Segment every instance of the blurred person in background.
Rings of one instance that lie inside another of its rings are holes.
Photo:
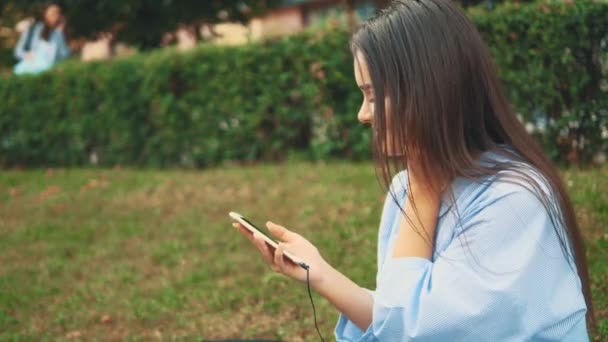
[[[15,74],[32,74],[42,72],[50,69],[53,65],[69,56],[70,51],[66,43],[65,26],[65,19],[59,6],[55,4],[50,4],[44,11],[43,19],[35,23],[22,33],[15,49],[15,56],[19,61],[15,66],[14,70]]]

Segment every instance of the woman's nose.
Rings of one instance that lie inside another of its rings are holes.
[[[371,124],[372,120],[372,114],[369,109],[370,108],[366,108],[366,106],[362,106],[358,114],[358,119],[361,123],[366,124]]]

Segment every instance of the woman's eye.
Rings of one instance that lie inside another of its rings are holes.
[[[374,103],[374,99],[370,99],[367,101],[371,104]]]

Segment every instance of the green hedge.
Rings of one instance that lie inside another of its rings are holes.
[[[289,37],[281,40],[238,47],[202,47],[185,54],[167,50],[104,63],[67,63],[46,74],[32,77],[13,77],[0,81],[0,166],[57,166],[86,165],[93,162],[101,165],[170,166],[205,166],[233,160],[273,160],[285,158],[293,153],[313,158],[344,157],[354,159],[368,158],[370,154],[369,129],[358,124],[355,116],[362,99],[353,78],[347,31],[337,27]],[[605,2],[577,1],[573,3],[548,2],[518,6],[504,5],[491,12],[478,8],[469,10],[471,16],[490,45],[512,100],[525,120],[538,124],[547,121],[545,132],[539,136],[554,159],[588,161],[595,152],[606,151],[606,140],[600,131],[608,125],[606,70],[601,68],[607,45],[608,6]],[[578,142],[573,154],[573,141]]]
[[[608,151],[608,85],[607,81],[608,61],[608,2],[570,1],[557,4],[553,2],[519,6],[515,4],[506,4],[488,16],[480,10],[471,10],[471,16],[490,47],[504,83],[515,106],[525,119],[533,124],[536,132],[553,159],[574,162],[588,162],[595,154]]]

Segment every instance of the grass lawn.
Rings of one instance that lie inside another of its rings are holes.
[[[227,213],[235,209],[260,224],[271,218],[311,239],[331,263],[361,285],[373,288],[376,268],[376,236],[384,194],[376,182],[372,165],[339,163],[323,165],[295,163],[283,165],[221,168],[204,171],[66,170],[7,171],[0,173],[0,340],[80,339],[87,340],[137,340],[181,338],[186,340],[232,338],[266,338],[293,341],[317,339],[305,285],[287,280],[271,272],[263,263],[252,246],[232,228]],[[588,243],[596,311],[601,325],[596,340],[608,340],[608,169],[565,172]],[[322,333],[330,341],[338,313],[319,296],[314,296]]]

